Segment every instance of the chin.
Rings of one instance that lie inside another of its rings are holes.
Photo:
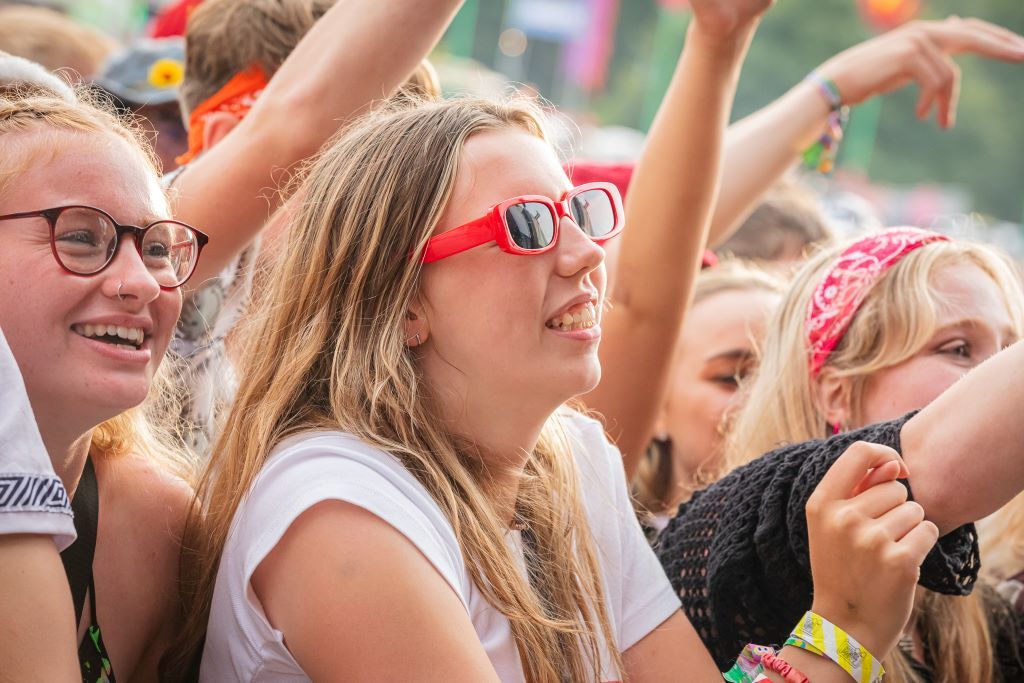
[[[150,384],[149,380],[143,381],[122,380],[114,382],[107,381],[100,384],[105,388],[100,393],[88,389],[78,392],[78,396],[74,400],[79,405],[86,406],[99,422],[105,421],[142,404],[148,395]]]
[[[567,401],[587,393],[597,387],[601,379],[601,368],[595,357],[592,362],[575,368],[573,372],[562,375],[562,384],[565,388],[564,394]],[[557,376],[553,372],[552,376]]]

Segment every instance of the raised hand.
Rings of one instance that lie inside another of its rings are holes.
[[[910,616],[920,565],[938,538],[937,526],[925,520],[923,507],[907,499],[907,489],[895,479],[908,475],[906,465],[894,450],[880,445],[857,442],[850,446],[824,477],[808,501],[806,508],[811,566],[814,583],[813,610],[857,638],[875,657],[882,658],[895,646]]]
[[[853,47],[835,56],[818,69],[821,73],[835,82],[845,104],[854,105],[878,95],[897,90],[914,81],[921,91],[916,110],[919,117],[925,120],[934,106],[939,126],[948,127],[954,125],[961,71],[951,57],[960,54],[971,54],[1007,62],[1024,62],[1024,37],[1002,27],[978,19],[953,17],[938,21],[915,21]]]
[[[762,14],[773,4],[775,0],[691,0],[690,4],[697,27],[706,35],[721,38],[729,38],[740,35],[754,26]]]

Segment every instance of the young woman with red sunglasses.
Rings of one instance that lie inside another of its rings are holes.
[[[199,680],[492,681],[675,680],[722,680],[672,596],[632,512],[620,458],[597,423],[562,406],[599,381],[598,347],[605,283],[603,243],[622,229],[618,195],[606,185],[571,187],[533,109],[476,100],[395,105],[346,131],[309,170],[281,259],[249,328],[237,398],[196,495],[206,515],[185,543],[199,552],[190,574],[189,629],[207,629]],[[867,616],[857,635],[880,654],[892,646],[907,612],[917,563],[935,538],[932,526],[915,518],[903,495],[875,497],[873,484],[906,472],[892,451],[858,446],[830,478],[812,520],[817,553],[843,558],[840,571],[821,573],[820,608],[831,613],[848,599],[843,574],[878,575],[871,595],[858,597]],[[735,79],[711,78],[738,67],[761,3],[701,3],[680,78],[702,82],[708,102],[727,100]],[[834,522],[837,508],[864,510],[856,529],[875,528],[877,544],[857,560]],[[784,655],[819,682],[844,681],[848,674],[827,660],[789,649]],[[876,528],[881,512],[910,511],[894,538]],[[695,120],[690,135],[719,137],[725,116]],[[873,512],[863,508],[866,494],[884,504]],[[872,466],[874,478],[858,485]]]
[[[11,674],[17,680],[65,680],[65,670],[51,670],[76,648],[83,680],[156,679],[157,662],[183,617],[176,597],[179,545],[190,489],[171,472],[184,473],[187,463],[164,446],[140,406],[151,391],[181,307],[180,287],[193,272],[206,237],[196,229],[168,219],[169,207],[158,182],[150,150],[131,128],[108,112],[78,99],[68,88],[22,60],[0,56],[0,134],[4,151],[0,168],[0,326],[21,372],[40,437],[60,484],[73,501],[78,539],[63,552],[76,619],[77,639],[59,640],[64,624],[54,624],[53,638],[40,650],[23,649],[14,656],[31,667],[32,675]],[[57,489],[37,471],[20,471],[4,481],[3,511],[59,503],[53,496],[41,501],[38,493]],[[5,605],[6,621],[31,628],[32,594]],[[25,670],[4,653],[4,675]],[[37,596],[40,605],[68,590]]]

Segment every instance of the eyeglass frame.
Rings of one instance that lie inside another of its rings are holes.
[[[68,205],[48,209],[0,215],[0,221],[39,217],[46,218],[49,226],[51,252],[55,260],[64,271],[72,275],[83,277],[92,277],[106,270],[115,259],[125,233],[131,233],[137,253],[144,262],[145,257],[142,253],[142,246],[146,233],[157,224],[170,223],[189,229],[196,235],[197,241],[196,257],[191,269],[183,281],[175,285],[158,284],[163,291],[172,291],[179,288],[189,280],[194,273],[203,249],[209,240],[209,236],[198,229],[186,223],[170,219],[162,219],[154,221],[143,227],[118,223],[107,211],[88,205]],[[61,259],[56,248],[55,235],[57,221],[61,214],[69,209],[86,209],[94,211],[106,217],[115,228],[115,246],[110,256],[104,264],[96,270],[88,273],[82,273],[71,270]]]
[[[615,223],[610,233],[597,237],[587,235],[593,242],[600,245],[620,234],[624,226],[624,213],[620,193],[614,184],[606,182],[593,182],[579,185],[565,192],[558,201],[542,195],[524,195],[504,200],[490,207],[483,216],[431,237],[426,244],[420,261],[425,264],[434,262],[490,242],[496,242],[503,251],[516,255],[538,255],[551,250],[559,243],[561,219],[568,217],[575,222],[568,203],[571,198],[592,190],[603,190],[611,200]],[[516,244],[512,238],[505,219],[505,212],[512,206],[524,203],[538,203],[546,205],[555,218],[551,242],[547,246],[536,249],[525,249]]]

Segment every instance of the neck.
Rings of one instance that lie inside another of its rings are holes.
[[[36,411],[36,417],[38,426],[43,443],[50,457],[55,474],[61,479],[69,498],[73,497],[85,466],[91,444],[92,430],[88,428],[84,431],[69,429],[66,420],[62,420],[62,416],[48,414],[44,411]]]
[[[690,498],[696,489],[696,484],[698,472],[686,465],[680,453],[672,453],[672,483],[667,498],[667,506],[666,513],[674,515],[679,505]]]
[[[485,471],[486,491],[502,519],[511,520],[514,515],[520,478],[524,467],[539,440],[544,424],[557,406],[548,411],[540,407],[538,401],[497,400],[498,392],[469,390],[465,387],[437,384],[434,389],[446,429],[475,445]]]

